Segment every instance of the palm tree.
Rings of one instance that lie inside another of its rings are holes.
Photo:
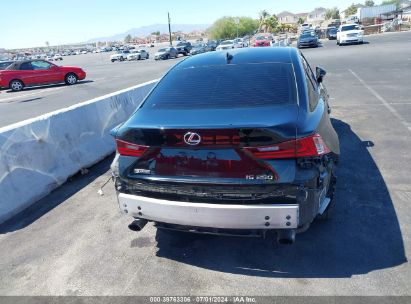
[[[259,26],[258,31],[261,32],[263,26],[267,26],[266,21],[270,16],[270,14],[265,10],[263,10],[259,12],[259,16],[260,22]]]

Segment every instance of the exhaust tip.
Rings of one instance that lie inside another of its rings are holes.
[[[133,231],[139,232],[140,231],[144,228],[148,221],[144,219],[137,219],[132,222],[132,223],[128,225],[128,228]]]
[[[277,241],[279,244],[286,245],[291,245],[295,243],[295,240],[296,232],[294,229],[290,229],[288,230],[279,230],[277,234]]]

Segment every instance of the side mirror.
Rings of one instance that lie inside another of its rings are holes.
[[[325,75],[326,75],[326,71],[320,67],[316,67],[316,78],[318,83],[321,83],[322,82]]]

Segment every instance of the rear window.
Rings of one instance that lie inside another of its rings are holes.
[[[148,97],[142,107],[173,109],[178,108],[228,108],[267,106],[282,104],[297,104],[295,78],[292,65],[287,63],[260,63],[256,64],[232,64],[213,66],[206,66],[187,68],[175,68],[166,75]]]
[[[359,26],[357,25],[351,25],[349,26],[343,26],[341,30],[342,31],[348,31],[355,30],[359,30]]]

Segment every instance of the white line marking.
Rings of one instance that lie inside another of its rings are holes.
[[[411,130],[411,124],[404,120],[402,116],[396,111],[394,107],[392,107],[390,103],[389,103],[363,80],[356,73],[350,69],[348,69],[349,72],[356,78],[357,78],[360,83],[367,89],[380,101],[381,101],[384,106],[402,123],[410,132]]]
[[[161,79],[156,79],[149,81],[124,89],[120,90],[86,101],[67,107],[51,112],[32,118],[8,125],[0,128],[0,133],[2,133],[23,126],[27,125],[35,121],[46,119],[54,115],[71,110],[81,107],[85,105],[94,103],[99,101],[116,95],[122,93],[127,92],[134,89],[158,82]]]

